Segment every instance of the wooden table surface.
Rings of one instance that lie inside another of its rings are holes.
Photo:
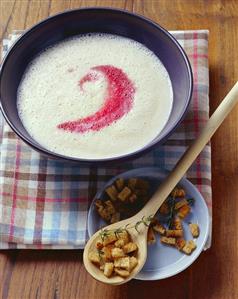
[[[213,240],[211,249],[201,254],[197,261],[185,271],[171,278],[160,281],[148,282],[132,281],[126,285],[114,287],[101,284],[92,279],[86,272],[82,263],[82,251],[28,251],[24,250],[0,252],[0,298],[47,298],[114,299],[166,298],[173,299],[238,299],[238,172],[238,105],[212,139],[212,176],[213,198]],[[0,0],[0,37],[4,38],[15,29],[24,29],[51,15],[65,10],[87,6],[108,6],[126,9],[146,16],[159,23],[169,30],[190,29],[210,29],[209,48],[210,80],[210,106],[212,112],[238,78],[238,1],[224,0],[217,1],[209,0],[200,1],[192,0],[147,0],[82,1],[72,0]]]

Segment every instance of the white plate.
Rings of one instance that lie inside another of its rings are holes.
[[[184,227],[185,239],[189,240],[193,239],[189,231],[187,222],[197,223],[200,228],[200,236],[194,240],[197,246],[196,250],[189,256],[184,254],[173,248],[161,244],[158,237],[156,243],[148,246],[148,256],[145,264],[141,271],[136,277],[136,279],[143,280],[158,280],[172,276],[184,270],[194,262],[200,254],[203,249],[207,239],[209,231],[209,215],[207,206],[204,199],[195,186],[186,179],[182,179],[179,183],[185,190],[188,196],[195,199],[195,203],[192,207],[192,211],[188,217],[184,221]],[[113,178],[105,184],[103,188],[96,195],[91,205],[88,216],[88,228],[89,236],[91,236],[98,230],[106,224],[99,216],[95,208],[94,203],[95,199],[103,198],[105,188],[113,183],[116,178],[121,177],[125,179],[133,177],[138,177],[145,178],[150,181],[154,189],[161,181],[167,177],[168,172],[162,170],[157,168],[140,168],[125,172]]]

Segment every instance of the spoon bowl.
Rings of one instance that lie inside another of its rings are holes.
[[[84,264],[86,269],[95,279],[100,281],[104,283],[115,285],[119,285],[129,281],[139,273],[144,265],[147,257],[147,238],[148,226],[144,225],[139,227],[137,232],[134,227],[135,224],[142,219],[142,215],[140,211],[135,216],[110,225],[105,228],[111,230],[115,230],[119,228],[125,227],[128,223],[131,224],[132,228],[127,229],[133,242],[137,244],[138,248],[137,252],[138,252],[137,258],[138,262],[137,266],[135,267],[127,278],[123,278],[119,276],[115,276],[108,278],[104,275],[102,271],[90,261],[89,262],[88,256],[89,252],[94,251],[96,247],[96,243],[100,238],[98,231],[90,238],[85,247],[83,257]]]

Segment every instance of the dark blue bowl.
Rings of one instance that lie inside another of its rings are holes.
[[[183,118],[187,109],[191,99],[193,83],[191,67],[187,57],[180,45],[168,32],[157,24],[141,16],[120,10],[105,8],[84,8],[65,12],[49,18],[39,23],[26,32],[13,46],[4,60],[2,66],[0,76],[0,100],[2,113],[10,126],[22,140],[39,152],[52,158],[63,159],[70,161],[98,164],[109,162],[114,162],[135,157],[151,149],[156,145],[163,143],[179,124]],[[173,108],[169,119],[166,125],[162,131],[154,140],[144,147],[132,153],[115,158],[99,159],[79,159],[57,154],[46,149],[36,142],[28,133],[25,129],[19,117],[16,104],[17,96],[17,90],[23,74],[29,62],[40,52],[44,49],[64,39],[72,36],[90,32],[101,32],[114,34],[124,36],[135,40],[143,44],[155,53],[163,63],[169,73],[172,84],[174,96]]]

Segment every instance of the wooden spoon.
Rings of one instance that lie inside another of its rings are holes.
[[[123,227],[127,224],[134,225],[144,217],[154,215],[171,192],[181,179],[191,165],[223,121],[228,114],[233,108],[238,101],[238,81],[224,99],[208,121],[206,125],[199,136],[188,149],[177,164],[173,170],[159,187],[150,200],[144,207],[142,210],[132,217],[105,227],[106,229],[113,230]],[[119,276],[115,276],[108,278],[89,260],[88,256],[90,251],[95,249],[96,242],[99,237],[99,232],[96,232],[88,241],[85,247],[83,257],[85,268],[96,280],[113,285],[117,285],[125,283],[135,277],[137,273],[141,270],[145,263],[147,256],[147,238],[148,226],[140,225],[139,228],[139,233],[134,229],[130,229],[129,232],[132,238],[133,242],[136,242],[138,246],[138,264],[126,279]]]

